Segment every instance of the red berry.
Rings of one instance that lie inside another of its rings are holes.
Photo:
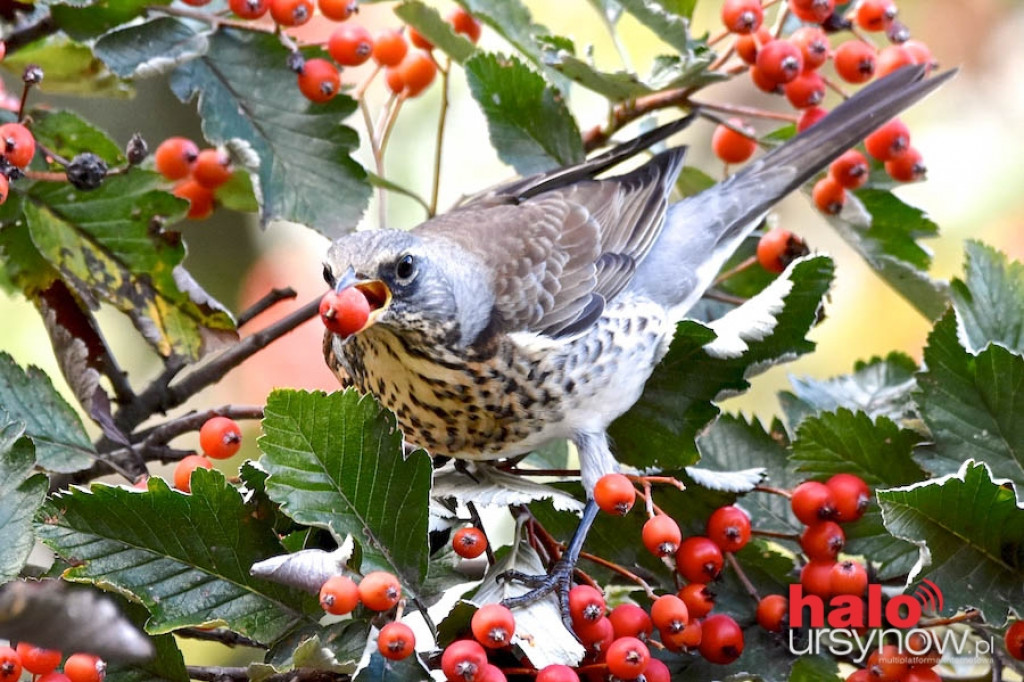
[[[213,213],[214,205],[214,196],[213,191],[192,179],[188,179],[178,183],[172,190],[172,195],[189,201],[188,218],[194,220],[204,219]]]
[[[665,631],[660,632],[662,643],[671,651],[677,652],[694,650],[699,646],[702,638],[702,621],[693,618],[684,629],[678,633],[673,633]]]
[[[391,67],[396,66],[402,62],[408,52],[408,44],[405,38],[400,32],[393,30],[387,30],[377,35],[373,43],[372,56],[375,62],[382,66]]]
[[[763,21],[763,11],[759,0],[725,0],[721,12],[721,19],[727,30],[737,34],[751,34],[761,26]]]
[[[751,525],[749,516],[740,507],[726,506],[715,510],[708,519],[706,533],[709,538],[725,552],[736,552],[742,549],[750,539]]]
[[[17,654],[20,658],[22,667],[29,672],[35,675],[42,675],[55,670],[61,661],[63,655],[60,651],[41,648],[26,642],[19,642],[16,649]]]
[[[623,637],[617,639],[609,646],[605,656],[605,660],[609,672],[616,677],[625,680],[632,680],[643,674],[647,667],[650,657],[649,650],[643,642],[634,637]]]
[[[624,475],[616,473],[610,473],[603,476],[596,482],[594,490],[594,499],[599,508],[607,513],[617,515],[625,515],[632,507],[635,501],[636,491],[631,481]]]
[[[482,29],[481,24],[470,14],[460,7],[457,7],[448,14],[447,19],[448,23],[451,24],[456,33],[465,35],[472,43],[477,43],[480,37]]]
[[[50,672],[35,678],[34,682],[71,682],[70,678],[61,672],[55,671]]]
[[[646,548],[653,554],[660,557],[673,555],[677,550],[682,538],[678,524],[670,516],[663,514],[657,514],[645,523],[642,530],[642,540]]]
[[[817,208],[822,212],[828,215],[836,215],[840,213],[845,204],[846,196],[845,189],[835,179],[830,176],[826,176],[817,181],[812,189],[812,198]]]
[[[868,584],[868,575],[864,566],[858,562],[848,560],[834,564],[831,571],[830,594],[835,595],[843,595],[862,596],[866,592]]]
[[[771,41],[763,46],[757,55],[756,67],[768,78],[778,84],[785,84],[795,79],[804,70],[803,59],[800,49],[788,40],[777,39]]]
[[[941,676],[930,668],[917,668],[911,667],[902,677],[899,682],[942,682]]]
[[[63,673],[73,682],[104,682],[106,671],[106,665],[104,661],[95,655],[84,653],[75,653],[68,657],[63,666]]]
[[[902,46],[909,54],[914,64],[922,65],[927,65],[929,71],[936,65],[930,49],[924,42],[912,39],[904,42]]]
[[[502,670],[495,665],[490,663],[488,663],[478,675],[475,679],[475,682],[507,682],[507,678]]]
[[[0,204],[5,203],[9,195],[9,180],[6,175],[0,173]]]
[[[755,131],[739,119],[729,119],[729,126],[722,124],[716,127],[712,137],[712,148],[716,156],[726,163],[742,163],[751,157],[757,148]],[[734,129],[743,130],[742,134]]]
[[[171,137],[163,141],[157,148],[154,154],[154,164],[156,171],[168,179],[173,180],[183,179],[191,173],[192,167],[199,155],[199,150],[195,143],[185,138],[179,137]]]
[[[914,64],[914,59],[910,52],[901,45],[891,45],[882,49],[878,54],[876,58],[876,65],[875,74],[879,79],[897,70],[902,67]]]
[[[801,111],[800,116],[797,122],[796,128],[798,132],[803,132],[825,117],[829,113],[826,109],[819,107],[811,107]]]
[[[16,650],[8,646],[0,646],[0,682],[16,682],[20,678],[23,666],[19,655]]]
[[[577,673],[569,666],[557,664],[554,664],[543,667],[538,673],[536,677],[536,682],[580,682]]]
[[[797,17],[803,21],[811,23],[819,24],[823,22],[833,14],[835,7],[835,0],[789,0],[790,9]]]
[[[335,575],[327,579],[321,587],[319,594],[320,605],[325,612],[336,615],[344,615],[354,610],[359,603],[359,592],[358,585],[349,576]]]
[[[1024,620],[1017,620],[1007,628],[1004,639],[1006,648],[1009,655],[1018,660],[1024,660]]]
[[[803,73],[795,79],[783,86],[784,93],[787,99],[794,108],[803,109],[817,106],[824,100],[826,92],[825,80],[815,71],[811,70]]]
[[[29,129],[19,123],[4,123],[0,128],[0,151],[10,164],[19,168],[25,168],[36,154],[36,141]]]
[[[215,459],[227,459],[237,453],[241,445],[241,432],[238,423],[228,417],[216,416],[207,420],[202,426],[199,433],[200,446],[206,456]]]
[[[231,159],[223,149],[203,149],[196,158],[195,164],[192,168],[192,179],[207,189],[216,189],[231,179]]]
[[[733,618],[724,614],[715,614],[705,619],[702,624],[702,634],[699,649],[702,656],[710,662],[718,664],[729,664],[736,660],[742,653],[744,646],[743,632]]]
[[[443,673],[450,682],[474,682],[479,674],[487,664],[487,657],[486,650],[477,642],[473,640],[458,640],[450,644],[444,651],[442,655],[441,665]]]
[[[373,55],[374,45],[373,39],[368,30],[358,24],[344,24],[335,29],[328,40],[327,49],[331,57],[339,64],[346,66],[357,66],[366,62]]]
[[[309,100],[316,103],[324,103],[334,98],[341,89],[341,81],[339,71],[332,63],[324,59],[315,58],[306,60],[297,76],[297,81],[300,92]]]
[[[405,84],[401,73],[397,67],[395,68],[388,68],[385,73],[385,79],[388,89],[395,95],[399,95],[405,90]]]
[[[873,652],[868,658],[865,668],[869,673],[873,681],[880,682],[899,682],[909,669],[905,656],[896,645],[883,645],[880,649]]]
[[[898,119],[893,119],[888,122],[867,136],[864,141],[867,152],[873,157],[882,162],[888,161],[907,151],[910,146],[910,134],[908,128]]]
[[[495,649],[507,646],[510,642],[515,630],[515,621],[512,612],[503,605],[495,603],[485,605],[479,608],[474,614],[471,621],[471,629],[475,638],[486,647]]]
[[[761,26],[754,32],[748,35],[742,35],[736,38],[735,48],[737,55],[746,63],[752,65],[756,63],[756,57],[761,45],[765,44],[773,39],[772,33],[765,27]]]
[[[759,69],[755,64],[748,70],[750,74],[753,84],[760,90],[769,94],[782,94],[783,90],[781,85],[772,79]]]
[[[766,630],[773,632],[779,632],[782,630],[784,621],[788,613],[788,599],[782,595],[776,594],[771,594],[764,597],[759,601],[756,612],[757,623]]]
[[[454,533],[452,539],[453,549],[457,555],[463,558],[470,559],[478,557],[486,550],[488,543],[486,536],[481,530],[472,526],[461,528]]]
[[[856,189],[860,187],[867,181],[869,174],[869,164],[863,154],[856,150],[852,149],[844,153],[829,165],[829,175],[845,189]],[[839,503],[837,490],[833,489],[837,511],[839,517]],[[832,488],[831,482],[825,484]]]
[[[282,26],[299,26],[305,24],[312,16],[314,10],[312,0],[271,0],[270,9],[271,16],[276,23]]]
[[[840,78],[850,83],[862,83],[871,79],[876,69],[876,54],[873,46],[860,40],[854,39],[840,44],[835,50],[833,60],[835,69]]]
[[[573,620],[573,628],[582,643],[589,649],[595,651],[605,651],[614,639],[614,629],[609,617],[602,617],[594,622]]]
[[[699,536],[692,536],[683,541],[676,555],[677,570],[688,582],[705,583],[717,577],[721,570],[724,562],[723,556],[719,547],[707,537]]]
[[[321,319],[327,329],[340,336],[347,337],[362,330],[368,321],[370,310],[370,305],[364,294],[358,289],[354,287],[348,287],[339,292],[332,290],[326,293],[321,300],[319,311]]]
[[[862,517],[870,503],[871,499],[870,489],[866,482],[858,476],[846,473],[841,473],[833,476],[826,481],[826,486],[832,491],[834,498],[836,520],[841,523],[854,521]],[[866,168],[867,162],[859,152],[854,152],[860,157]],[[851,153],[847,152],[844,157]]]
[[[833,518],[835,511],[835,503],[833,493],[825,484],[814,481],[807,481],[794,488],[790,501],[791,507],[798,520],[808,525]]]
[[[644,673],[645,682],[671,682],[671,674],[666,664],[660,660],[655,658],[651,658]]]
[[[377,643],[379,652],[386,658],[392,660],[402,660],[414,653],[415,645],[415,637],[411,628],[402,622],[390,622],[382,627],[379,633]]]
[[[913,670],[918,668],[925,669],[933,667],[941,661],[942,657],[937,637],[931,633],[927,633],[922,630],[918,630],[910,633],[907,639],[905,648],[911,655],[908,662]]]
[[[800,582],[806,592],[827,599],[831,593],[831,576],[832,568],[835,562],[831,561],[811,561],[802,568],[800,575]]]
[[[684,602],[692,619],[702,618],[708,614],[714,608],[715,600],[715,595],[704,583],[690,583],[679,590],[677,594]]]
[[[897,15],[898,11],[894,2],[890,0],[861,0],[855,15],[855,19],[858,26],[867,31],[883,31],[890,25]]]
[[[416,47],[426,51],[430,51],[434,48],[433,44],[414,28],[410,26],[409,29],[409,41]]]
[[[266,14],[270,7],[271,0],[229,0],[229,7],[233,13],[241,18],[250,20],[259,18]]]
[[[857,669],[846,678],[845,682],[872,682],[872,679],[866,669]]]
[[[645,610],[634,604],[624,603],[615,607],[608,616],[612,626],[614,638],[633,637],[646,641],[653,631],[652,619]]]
[[[683,630],[690,620],[689,612],[685,602],[676,595],[669,594],[660,596],[652,604],[650,617],[655,627],[662,631],[667,631],[671,633],[677,633]]]
[[[181,0],[186,4],[191,6],[198,7],[204,6],[212,0]]]
[[[6,55],[6,49],[7,51],[6,42],[4,41],[0,41],[0,61],[2,61]]]
[[[437,68],[435,63],[429,54],[418,50],[410,52],[396,68],[400,74],[404,87],[404,93],[409,97],[415,97],[427,88],[433,81],[436,75]]]
[[[885,162],[886,173],[894,180],[901,182],[911,182],[920,180],[925,177],[927,170],[920,153],[915,148],[911,147],[895,158]]]
[[[191,493],[191,477],[194,470],[201,467],[209,470],[213,468],[212,462],[207,457],[195,454],[191,454],[183,458],[176,464],[173,475],[174,487],[180,491],[187,493]]]
[[[384,571],[374,571],[365,575],[359,583],[358,588],[359,597],[364,606],[375,611],[387,611],[394,607],[401,598],[402,590],[398,579],[391,573]]]
[[[823,561],[834,560],[845,544],[845,535],[839,525],[831,521],[823,521],[807,527],[800,537],[800,546],[809,559]]]
[[[603,594],[595,588],[589,585],[576,585],[569,590],[568,599],[570,614],[574,623],[594,623],[605,615],[606,603]]]
[[[789,231],[779,228],[773,228],[760,237],[758,242],[756,253],[759,264],[766,270],[777,274],[782,272],[796,259],[806,255],[810,252],[804,241]],[[750,526],[748,518],[746,526],[748,539]]]
[[[830,43],[826,33],[818,26],[805,26],[795,30],[788,40],[799,48],[802,56],[805,71],[816,69],[827,61],[830,48]]]
[[[358,2],[355,0],[319,0],[319,8],[322,15],[327,18],[334,21],[345,21],[358,11]]]

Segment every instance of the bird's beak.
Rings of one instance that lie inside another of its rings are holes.
[[[353,268],[349,267],[344,274],[339,277],[333,289],[338,292],[351,287],[360,291],[369,303],[370,311],[366,324],[356,334],[374,325],[380,317],[389,307],[392,299],[391,289],[382,280],[362,278],[355,273]]]

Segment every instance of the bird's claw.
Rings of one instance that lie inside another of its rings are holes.
[[[515,608],[527,606],[540,600],[554,593],[558,601],[561,618],[566,628],[575,636],[569,606],[568,596],[575,567],[573,562],[562,559],[555,563],[547,575],[532,575],[512,570],[502,573],[497,578],[503,581],[519,583],[533,589],[524,594],[503,599],[502,604],[509,608]]]

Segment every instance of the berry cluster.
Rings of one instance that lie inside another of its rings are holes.
[[[20,642],[15,649],[9,646],[0,646],[0,682],[17,682],[20,678],[23,670],[32,674],[35,682],[103,682],[106,672],[106,663],[98,657],[87,653],[74,653],[65,660],[62,669],[58,672],[63,656],[60,651],[46,649],[34,646],[26,642]]]
[[[192,472],[198,468],[213,469],[212,459],[227,459],[237,453],[241,446],[241,431],[237,422],[227,417],[217,416],[209,419],[202,425],[199,435],[203,455],[195,454],[187,455],[178,462],[173,473],[174,487],[182,492],[191,493],[190,484]]]
[[[744,63],[736,69],[748,71],[755,87],[765,92],[784,96],[791,106],[800,111],[796,128],[800,132],[823,118],[829,112],[822,106],[829,88],[844,95],[842,87],[821,70],[830,60],[835,74],[848,84],[862,84],[913,63],[934,67],[933,57],[925,43],[911,39],[907,27],[897,20],[897,8],[894,0],[859,0],[844,16],[836,12],[836,0],[790,0],[782,5],[778,30],[769,30],[764,24],[764,9],[775,2],[762,4],[759,0],[725,0],[720,17],[733,42],[728,54],[734,54]],[[891,179],[904,183],[922,179],[926,171],[921,154],[911,146],[909,130],[896,118],[869,135],[864,142],[867,153],[882,164]],[[813,188],[813,202],[823,213],[837,214],[845,203],[847,190],[859,188],[868,180],[869,167],[863,154],[854,150],[842,165],[838,160]],[[714,153],[727,164],[741,163],[752,157],[757,145],[754,131],[738,118],[719,125],[711,139]],[[833,46],[830,34],[845,31],[854,36]],[[802,22],[784,37],[781,32],[795,23],[784,19],[791,14]],[[884,35],[887,45],[878,47],[868,34]]]
[[[402,660],[411,655],[415,648],[415,637],[413,631],[405,624],[400,622],[402,589],[399,580],[392,574],[385,571],[375,571],[365,575],[358,583],[344,575],[331,576],[321,586],[319,597],[320,603],[325,612],[334,615],[344,615],[352,612],[361,604],[367,609],[377,612],[388,612],[398,607],[395,620],[384,625],[380,630],[378,637],[378,649],[382,656],[391,660]]]
[[[916,631],[910,636],[919,640],[908,642],[908,649],[915,651],[926,651],[922,656],[910,656],[897,646],[891,644],[883,645],[868,656],[864,667],[853,672],[846,678],[846,682],[941,682],[942,677],[932,668],[939,663],[941,656],[934,638]]]
[[[169,180],[178,181],[173,190],[174,195],[189,201],[188,218],[196,220],[207,218],[214,210],[214,192],[231,178],[233,170],[230,158],[223,149],[209,148],[201,151],[193,141],[182,137],[171,137],[163,141],[157,148],[154,154],[154,169]]]

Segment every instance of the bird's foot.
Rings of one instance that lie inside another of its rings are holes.
[[[532,575],[512,570],[504,572],[498,576],[500,580],[522,584],[532,589],[524,594],[503,599],[502,604],[509,608],[525,607],[547,597],[553,593],[557,599],[561,618],[566,628],[575,635],[569,607],[569,591],[572,586],[572,578],[575,568],[575,561],[571,561],[563,557],[552,566],[550,572],[545,575]]]

